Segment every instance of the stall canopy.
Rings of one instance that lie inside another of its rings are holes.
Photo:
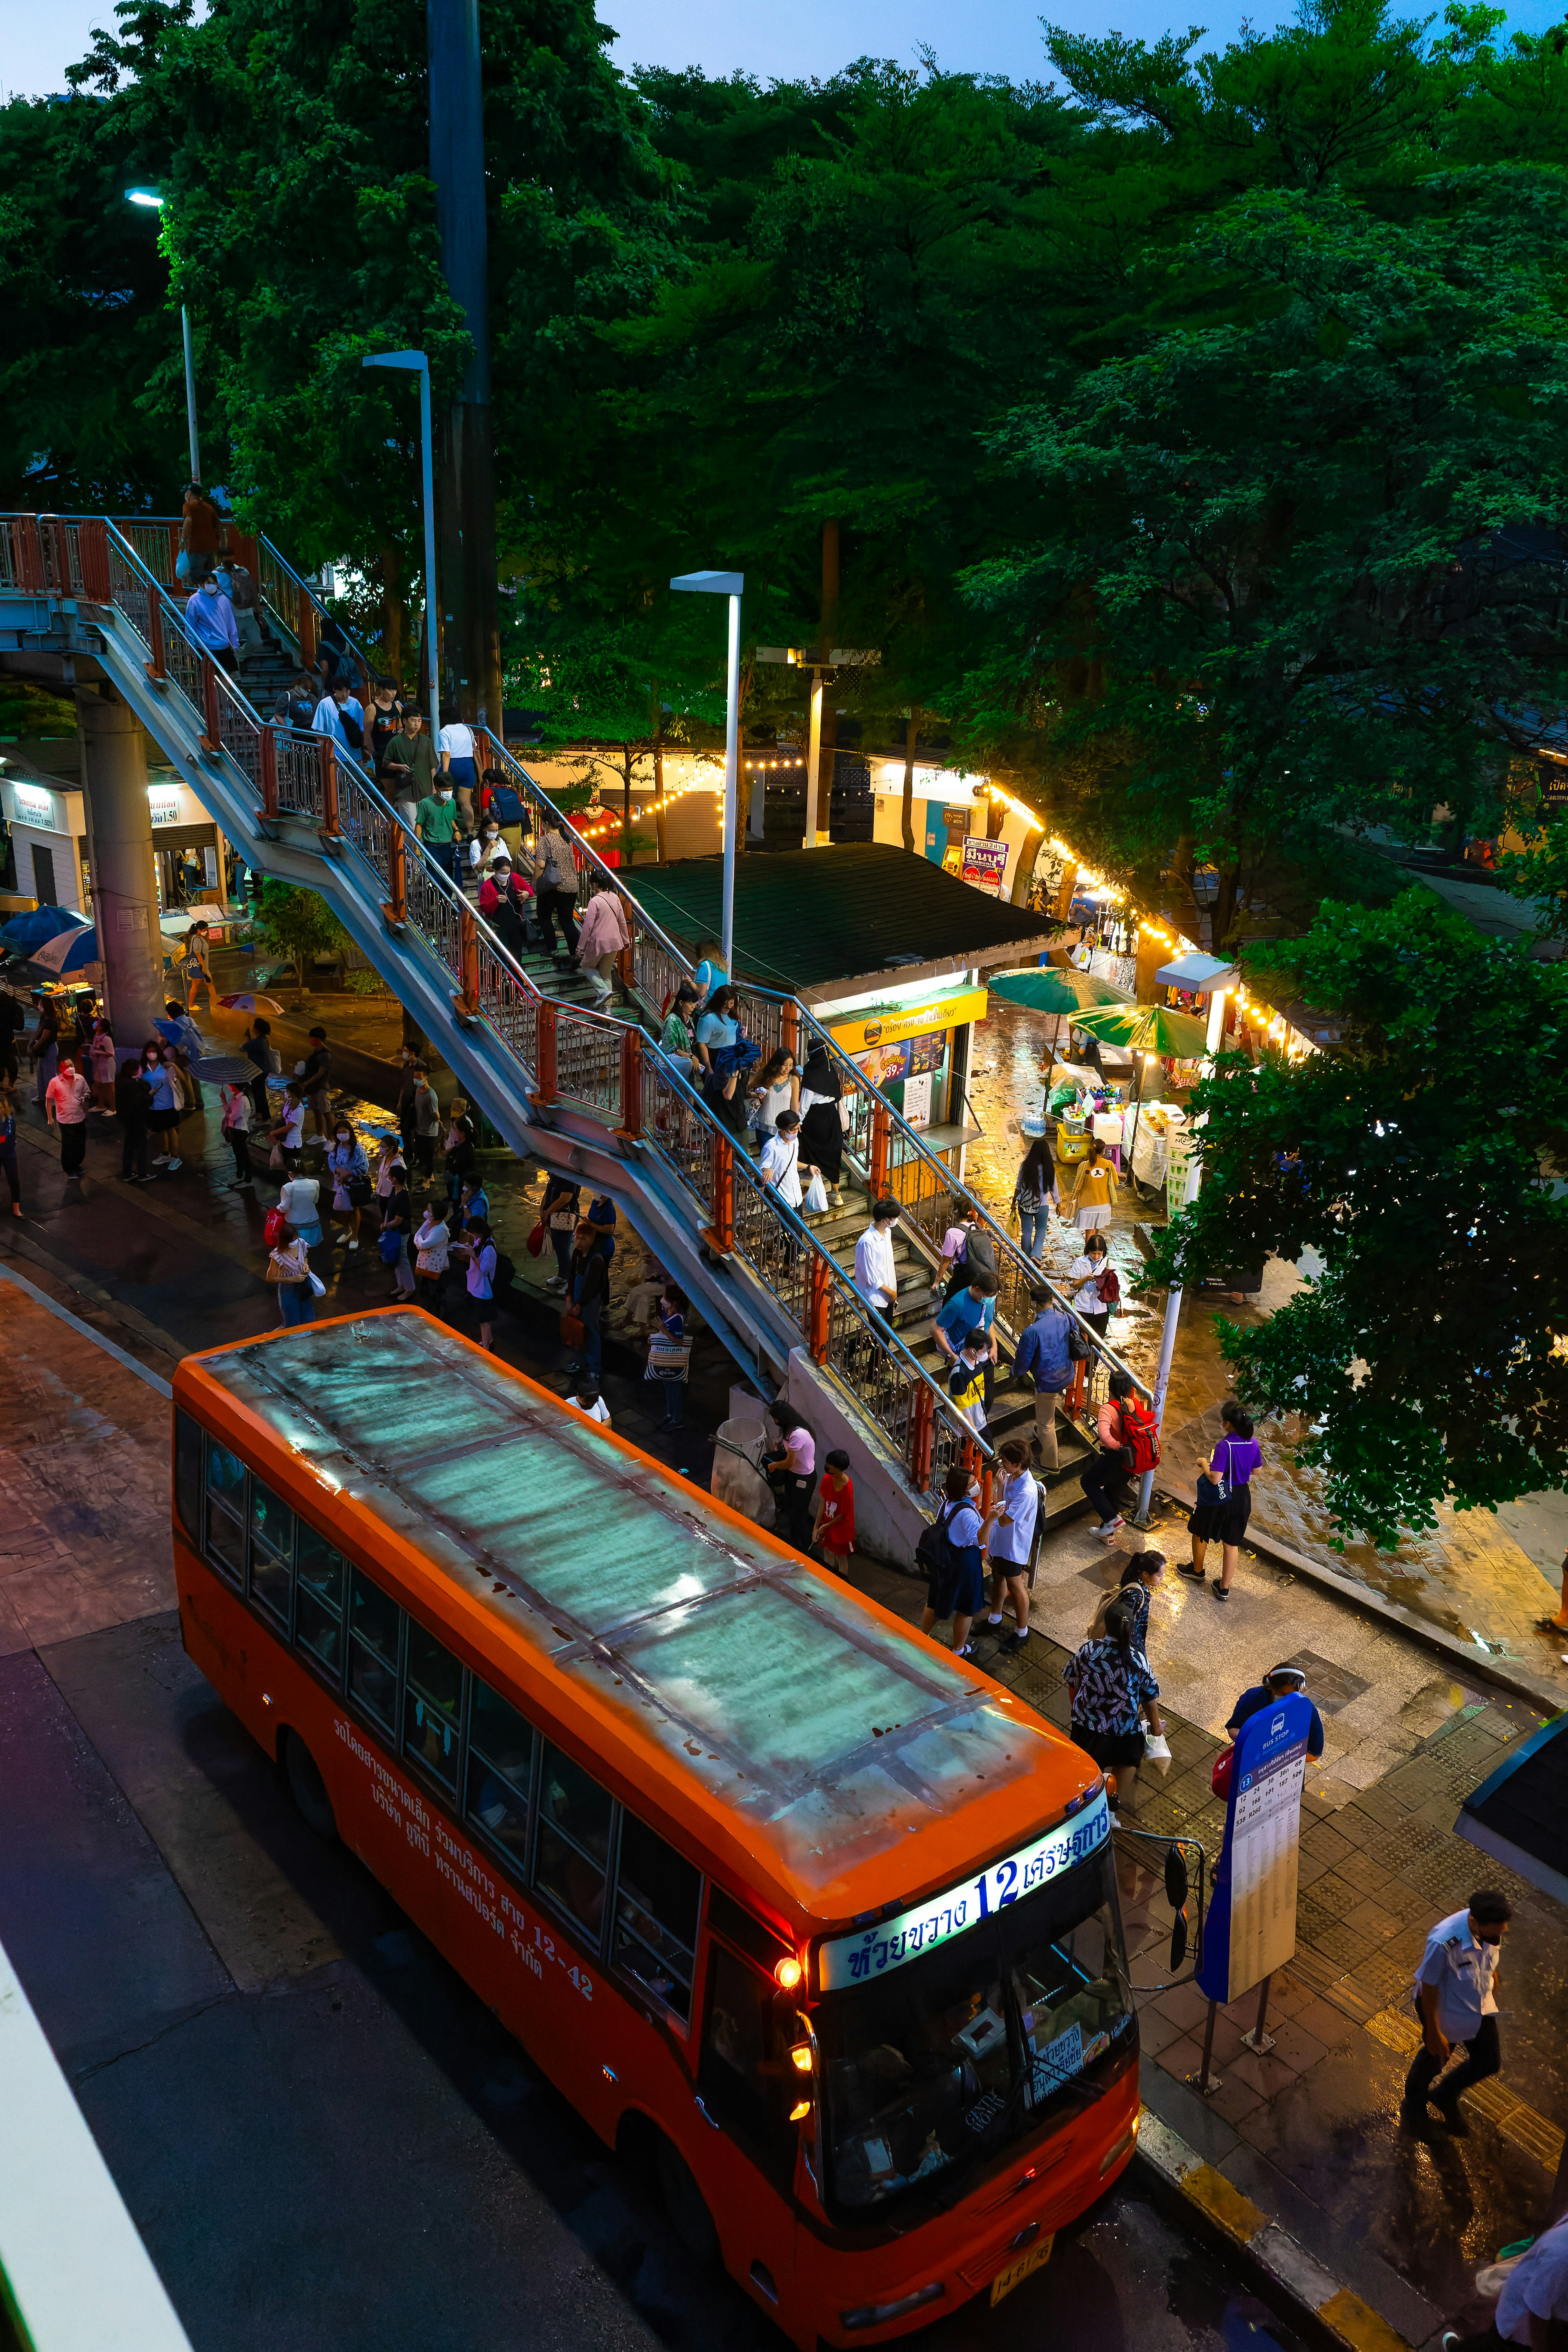
[[[1036,966],[988,975],[987,986],[999,997],[1030,1010],[1058,1015],[1076,1015],[1086,1009],[1135,1004],[1134,994],[1103,976],[1072,968]]]
[[[36,949],[58,937],[70,932],[93,931],[94,928],[89,919],[76,910],[56,905],[45,905],[33,911],[15,917],[0,928],[0,937],[15,950],[31,955]]]

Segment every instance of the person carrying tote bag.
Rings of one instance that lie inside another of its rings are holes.
[[[266,1280],[278,1290],[280,1326],[289,1327],[315,1321],[317,1286],[310,1273],[307,1245],[286,1220],[269,1257]]]

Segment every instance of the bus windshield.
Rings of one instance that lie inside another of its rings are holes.
[[[825,1997],[813,2014],[822,2054],[828,2203],[844,2214],[879,2212],[917,2188],[948,2191],[969,2163],[1037,2128],[1045,2112],[1079,2099],[1072,2085],[1092,2082],[1133,2028],[1132,2010],[1109,1841],[1097,1853],[950,1943],[868,1984]]]

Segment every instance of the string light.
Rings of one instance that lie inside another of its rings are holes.
[[[990,783],[986,788],[992,799],[1003,805],[1024,821],[1026,830],[1044,831],[1043,822],[1037,814],[1002,788]]]

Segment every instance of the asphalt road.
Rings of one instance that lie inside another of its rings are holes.
[[[700,2273],[675,2241],[650,2184],[610,2156],[352,1855],[317,1843],[293,1812],[269,1766],[183,1654],[174,1617],[154,1617],[0,1663],[0,1932],[198,2352],[521,2352],[591,2345],[618,2351],[784,2352],[784,2340],[731,2282]],[[1228,2270],[1145,2200],[1135,2183],[1119,2188],[1059,2240],[1052,2262],[994,2310],[978,2299],[910,2341],[935,2352],[1021,2352],[1047,2336],[1081,2352],[1300,2352],[1296,2337]]]

